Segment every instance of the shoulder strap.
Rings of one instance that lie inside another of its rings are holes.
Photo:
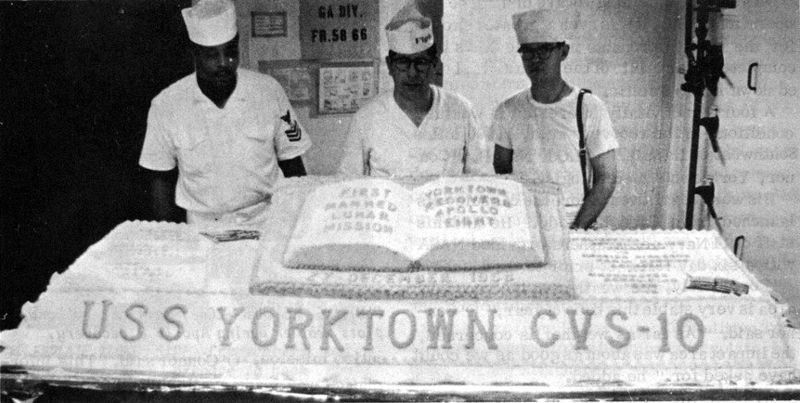
[[[583,182],[584,198],[585,199],[588,193],[590,187],[589,184],[589,178],[587,168],[587,163],[584,132],[582,113],[582,107],[584,94],[592,92],[590,90],[581,88],[578,95],[576,116],[579,135],[579,157],[581,168]]]

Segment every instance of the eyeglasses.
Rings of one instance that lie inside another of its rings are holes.
[[[419,72],[424,73],[428,72],[434,65],[436,61],[429,59],[425,58],[415,59],[411,59],[403,57],[396,57],[392,61],[398,71],[405,72],[409,71],[412,66]]]
[[[552,52],[557,49],[561,47],[564,43],[554,43],[550,44],[546,44],[533,47],[529,47],[523,46],[518,49],[518,53],[522,54],[522,58],[527,60],[534,59],[543,59],[549,57]]]

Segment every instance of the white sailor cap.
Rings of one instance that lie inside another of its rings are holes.
[[[528,43],[542,43],[567,42],[566,27],[569,15],[562,11],[549,9],[537,9],[514,14],[512,17],[513,26],[517,36],[518,42],[521,45]]]
[[[422,15],[416,5],[416,1],[412,0],[397,12],[390,22],[385,26],[389,49],[397,53],[406,54],[413,54],[429,49],[434,43],[434,39],[431,19]]]
[[[223,44],[233,39],[237,33],[236,16],[235,6],[231,0],[201,0],[189,8],[182,9],[183,18],[186,25],[189,37],[191,41],[199,45],[206,46],[215,46]]]

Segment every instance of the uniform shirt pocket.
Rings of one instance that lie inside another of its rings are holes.
[[[176,137],[176,146],[178,157],[179,165],[181,172],[191,175],[201,175],[205,173],[210,166],[213,155],[210,154],[208,137],[205,134],[203,129],[196,130],[190,130]]]
[[[274,155],[274,145],[272,142],[272,133],[266,128],[254,124],[252,125],[246,125],[243,129],[243,135],[239,137],[236,143],[236,154],[242,159],[237,162],[251,168],[260,166],[271,159],[271,155]]]

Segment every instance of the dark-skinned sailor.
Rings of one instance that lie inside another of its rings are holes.
[[[152,172],[151,194],[156,218],[168,220],[175,217],[172,201],[185,210],[188,223],[256,225],[266,218],[274,185],[279,178],[306,174],[301,156],[312,146],[310,140],[299,123],[284,91],[278,82],[269,76],[239,68],[238,34],[234,4],[229,0],[200,0],[197,4],[182,11],[192,48],[195,72],[172,84],[152,100],[146,134],[139,164]],[[173,189],[165,173],[178,167],[177,185]]]

